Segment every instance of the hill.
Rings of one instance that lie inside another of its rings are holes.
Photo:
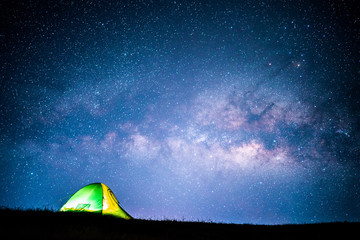
[[[141,220],[124,220],[112,217],[86,213],[55,212],[43,210],[30,210],[24,211],[20,210],[0,209],[2,239],[94,239],[165,239],[278,239],[332,239],[339,238],[343,239],[352,238],[357,235],[360,223],[329,223],[294,225],[277,225],[273,226],[263,225],[229,224],[194,222],[161,221]]]

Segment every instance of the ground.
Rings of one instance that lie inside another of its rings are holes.
[[[63,213],[40,210],[18,210],[2,209],[0,212],[2,223],[2,239],[94,239],[266,239],[333,239],[337,238],[346,239],[354,235],[360,227],[360,223],[341,222],[295,225],[271,225],[228,224],[197,222],[162,221],[142,220],[125,220],[112,217],[93,214],[79,213]]]

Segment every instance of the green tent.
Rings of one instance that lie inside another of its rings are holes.
[[[89,212],[99,213],[106,215],[111,215],[122,218],[127,219],[133,218],[123,209],[119,205],[119,203],[111,190],[105,184],[101,183],[94,183],[86,186],[82,188],[78,191],[63,205],[59,211]]]

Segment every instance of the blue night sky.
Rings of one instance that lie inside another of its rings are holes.
[[[0,181],[0,206],[7,207],[59,209],[73,193],[89,183],[103,182],[112,189],[123,208],[136,218],[269,224],[345,221],[360,221],[360,29],[359,4],[355,1],[280,1],[180,1],[62,1],[1,1],[0,6]]]

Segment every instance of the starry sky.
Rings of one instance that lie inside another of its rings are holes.
[[[135,218],[267,224],[302,223],[341,221],[360,221],[360,14],[359,4],[355,0],[333,1],[292,0],[216,1],[144,1],[61,1],[0,1],[0,180],[0,206],[7,207],[59,209],[73,193],[89,183],[102,182],[112,189],[123,208]]]

